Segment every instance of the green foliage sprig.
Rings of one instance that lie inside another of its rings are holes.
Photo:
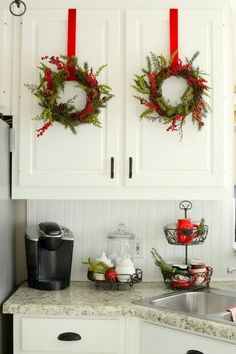
[[[167,276],[167,277],[172,275],[172,265],[169,264],[165,262],[165,261],[160,255],[155,248],[152,248],[151,250],[151,254],[154,260],[155,265],[160,269],[163,275]]]
[[[91,261],[89,257],[88,261],[83,261],[82,264],[87,264],[89,266],[88,269],[90,271],[94,273],[98,272],[99,273],[105,273],[108,269],[112,268],[103,262],[101,261]]]

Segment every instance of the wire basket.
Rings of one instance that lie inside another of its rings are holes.
[[[191,272],[191,270],[190,270],[184,275],[180,273],[172,272],[162,272],[162,273],[166,286],[172,289],[177,289],[182,290],[187,288],[190,289],[195,289],[209,286],[209,285],[213,271],[213,268],[209,266],[206,266],[204,271],[199,270],[195,273]]]
[[[114,290],[118,290],[122,287],[123,288],[127,288],[129,289],[133,287],[133,285],[142,282],[142,278],[143,274],[141,269],[137,268],[134,274],[117,274],[117,277],[115,281],[108,280],[104,279],[97,279],[95,277],[95,273],[88,270],[87,277],[89,280],[94,282],[96,288],[102,287],[103,288]],[[104,273],[97,273],[96,274],[101,275],[101,278],[104,276]],[[122,281],[118,280],[118,278],[123,279]]]
[[[202,244],[205,240],[207,236],[208,232],[208,225],[204,225],[204,227],[200,229],[181,229],[182,238],[180,243],[178,235],[179,231],[179,230],[176,226],[176,224],[172,224],[164,226],[164,232],[167,240],[169,244],[176,245],[193,245]],[[198,225],[199,223],[196,222]]]

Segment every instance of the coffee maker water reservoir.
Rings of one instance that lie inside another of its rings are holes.
[[[71,231],[64,226],[60,226],[54,222],[43,222],[37,225],[30,226],[26,229],[25,240],[28,278],[28,284],[30,287],[42,290],[60,290],[70,286],[70,281],[73,245],[73,235]]]

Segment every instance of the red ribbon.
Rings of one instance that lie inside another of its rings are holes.
[[[173,60],[171,65],[174,66],[178,64],[178,9],[170,9],[169,12],[170,33],[170,55],[172,55],[175,53]]]
[[[67,54],[68,58],[73,57],[75,56],[76,52],[76,9],[68,9],[68,28],[67,47]],[[75,70],[74,66],[70,66],[69,63],[67,67],[68,73],[68,81],[71,81],[75,80]]]

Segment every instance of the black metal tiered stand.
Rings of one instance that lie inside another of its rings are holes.
[[[181,243],[178,240],[178,234],[179,230],[176,224],[164,226],[164,232],[167,240],[169,244],[176,245],[185,246],[185,264],[188,265],[188,247],[190,246],[202,244],[205,240],[207,236],[208,232],[208,225],[203,224],[203,228],[194,230],[195,229],[181,229],[182,234],[186,236],[186,238],[191,237],[191,242]],[[208,286],[210,282],[211,277],[213,270],[209,265],[207,268],[208,269],[207,274],[199,272],[194,275],[189,275],[193,278],[201,277],[202,281],[199,281],[200,285],[192,285],[187,288],[196,288]],[[183,200],[179,205],[180,210],[184,210],[184,218],[187,219],[187,215],[188,211],[192,209],[192,203],[187,200]],[[170,278],[163,274],[164,280],[166,285],[170,286]],[[173,287],[176,289],[177,287]]]

